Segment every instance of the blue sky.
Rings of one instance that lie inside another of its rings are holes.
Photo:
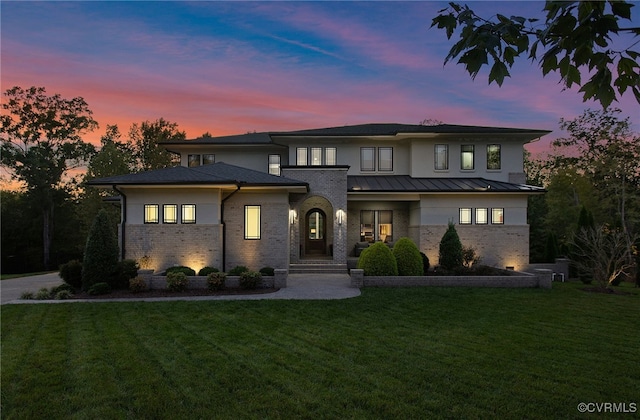
[[[124,134],[132,123],[161,118],[174,122],[192,139],[207,131],[216,135],[237,134],[251,131],[290,130],[376,122],[416,123],[428,118],[452,124],[488,125],[555,130],[549,139],[562,134],[558,130],[558,119],[578,117],[584,109],[600,107],[594,102],[583,103],[577,90],[563,91],[554,73],[543,78],[537,66],[526,60],[517,63],[502,88],[487,84],[487,69],[473,81],[460,65],[442,63],[453,41],[448,41],[443,31],[429,28],[432,19],[448,3],[444,2],[1,2],[2,90],[15,86],[42,86],[65,97],[84,96],[101,128],[85,137],[96,144],[108,124],[118,124]],[[543,2],[469,2],[479,14],[489,17],[498,12],[507,15],[542,16]],[[639,127],[639,106],[629,92],[617,105]],[[547,143],[542,141],[531,150],[542,151]],[[634,21],[639,21],[640,10],[634,10]]]

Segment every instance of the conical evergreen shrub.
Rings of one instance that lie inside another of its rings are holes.
[[[445,269],[450,270],[463,266],[463,248],[455,227],[453,223],[449,223],[447,230],[440,241],[439,250],[439,265]]]
[[[116,270],[119,257],[119,247],[106,210],[101,209],[95,218],[88,235],[85,250],[82,271],[82,289],[86,291],[96,283],[109,282]]]

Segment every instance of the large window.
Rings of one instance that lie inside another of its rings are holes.
[[[281,156],[278,154],[270,154],[269,157],[268,166],[269,174],[273,175],[280,176],[281,172]]]
[[[459,224],[471,224],[472,222],[472,209],[470,208],[460,208],[459,211]]]
[[[173,204],[164,204],[163,207],[163,223],[168,224],[176,224],[177,222],[177,205]]]
[[[449,161],[448,154],[448,145],[442,144],[436,144],[434,152],[435,160],[435,170],[447,170],[449,169],[448,165]]]
[[[155,224],[159,223],[159,204],[144,204],[144,224]]]
[[[308,165],[307,152],[307,148],[302,147],[298,148],[297,147],[296,160],[296,165],[301,166],[306,166]]]
[[[491,144],[487,146],[487,170],[501,170],[501,146],[498,144]]]
[[[200,155],[198,154],[189,154],[188,157],[188,167],[195,167],[200,166]]]
[[[261,218],[261,205],[247,205],[244,207],[245,217],[245,225],[244,238],[249,239],[256,240],[261,238],[260,226]]]
[[[387,242],[393,242],[393,212],[390,210],[361,210],[361,241],[372,242],[378,241]]]
[[[196,222],[196,205],[194,204],[183,204],[182,207],[182,219],[181,219],[183,224],[195,224]]]
[[[202,164],[205,165],[211,164],[215,163],[215,154],[203,154],[202,157]]]
[[[378,150],[378,171],[393,171],[393,148],[389,147],[379,147]]]
[[[474,170],[474,145],[461,145],[461,170]]]
[[[361,171],[375,171],[375,147],[361,147]]]

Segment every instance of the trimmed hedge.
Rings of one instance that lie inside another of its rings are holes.
[[[185,266],[176,266],[168,268],[164,271],[167,276],[172,273],[184,273],[186,277],[187,276],[195,276],[196,274],[195,270],[189,267]]]
[[[364,270],[364,275],[371,276],[398,276],[398,268],[396,260],[392,252],[387,245],[381,242],[377,242],[365,249],[364,249],[359,258],[357,268]]]
[[[424,275],[423,260],[419,250],[412,240],[406,237],[402,237],[395,244],[392,251],[397,263],[398,275],[403,276],[420,276]]]

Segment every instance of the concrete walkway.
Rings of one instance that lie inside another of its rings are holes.
[[[20,304],[91,302],[126,302],[139,301],[152,302],[156,301],[215,300],[253,300],[270,299],[293,300],[318,300],[341,299],[356,297],[360,295],[360,289],[350,287],[350,277],[346,274],[289,274],[287,281],[287,287],[276,292],[265,294],[173,297],[159,298],[142,298],[66,300],[19,300],[21,294],[25,291],[37,292],[40,288],[45,287],[49,288],[63,282],[56,273],[9,280],[0,281],[1,304]]]

